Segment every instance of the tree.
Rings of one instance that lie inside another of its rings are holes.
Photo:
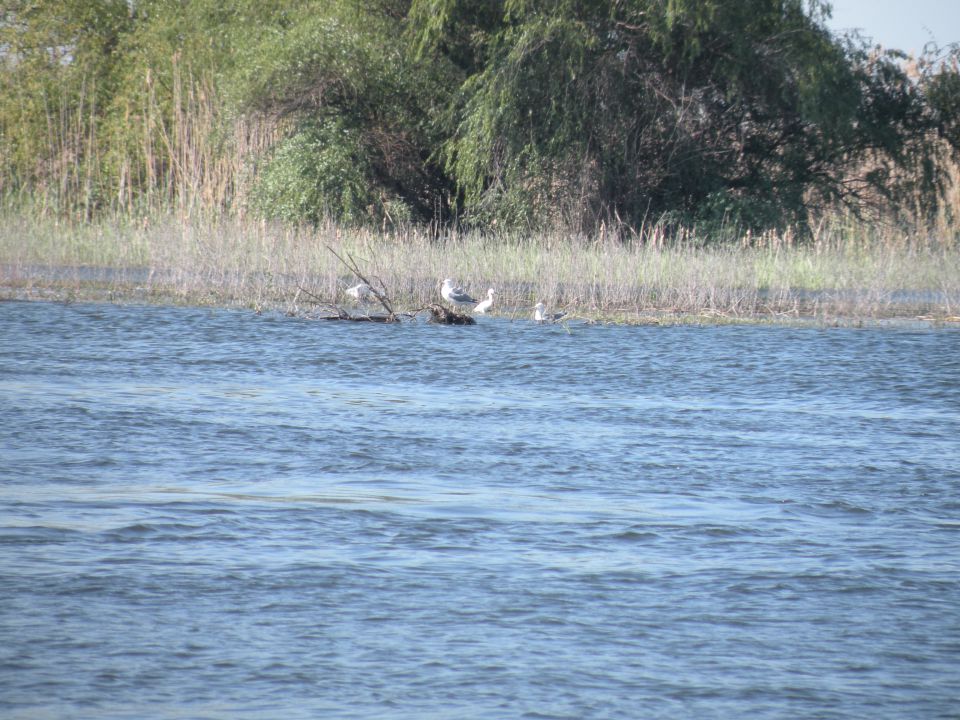
[[[325,215],[349,222],[431,220],[445,211],[451,185],[430,154],[440,141],[433,120],[442,110],[449,88],[450,65],[417,61],[405,48],[400,32],[408,4],[400,2],[361,3],[350,1],[308,4],[284,27],[251,47],[242,68],[241,101],[243,107],[287,122],[292,129],[265,161],[255,198],[266,213],[287,220],[318,220]]]
[[[868,197],[883,195],[894,201],[908,190],[889,183],[898,170],[915,179],[909,168],[930,149],[925,137],[939,123],[926,110],[923,92],[905,76],[897,53],[872,53],[856,43],[838,41],[823,26],[826,4],[796,0],[563,0],[507,0],[498,16],[476,14],[471,0],[415,0],[409,17],[422,20],[414,32],[418,51],[437,57],[482,59],[459,64],[468,71],[443,145],[446,167],[462,189],[468,216],[481,225],[499,218],[511,223],[561,222],[590,229],[603,220],[635,225],[667,213],[686,222],[727,222],[750,227],[766,227],[804,220],[810,206],[840,202],[859,208]],[[467,41],[456,22],[466,15],[479,24]]]
[[[40,198],[55,209],[88,217],[102,209],[240,212],[250,209],[291,222],[316,222],[328,216],[350,223],[458,220],[482,227],[561,225],[591,231],[601,223],[634,227],[665,219],[688,225],[766,228],[804,222],[811,210],[845,205],[860,213],[882,206],[934,214],[947,182],[943,166],[960,154],[960,49],[940,58],[935,50],[909,68],[902,54],[868,47],[856,38],[834,38],[823,25],[828,6],[819,0],[285,0],[275,2],[200,0],[12,0],[0,16],[0,194]]]

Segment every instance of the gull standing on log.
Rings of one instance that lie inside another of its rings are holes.
[[[458,307],[476,305],[477,301],[473,298],[460,287],[453,285],[453,280],[448,278],[443,281],[441,292],[442,297],[452,304]]]
[[[482,301],[474,307],[474,313],[484,314],[493,306],[495,290],[491,287],[487,292],[488,298]]]
[[[364,283],[361,283],[346,290],[346,294],[359,301],[368,299],[372,293],[372,290],[368,284]]]
[[[545,312],[546,308],[542,302],[538,302],[535,307],[534,321],[539,324],[556,322],[566,316],[567,312],[558,312],[549,314]]]

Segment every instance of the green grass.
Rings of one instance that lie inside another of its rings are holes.
[[[378,232],[327,225],[313,230],[249,221],[181,221],[171,217],[149,220],[68,224],[24,213],[8,212],[0,215],[0,290],[6,297],[99,297],[302,311],[310,299],[300,288],[331,303],[347,303],[342,291],[356,280],[328,248],[353,258],[368,276],[379,278],[399,309],[417,309],[437,300],[440,280],[451,276],[479,298],[489,286],[497,289],[498,312],[524,316],[537,300],[585,319],[625,322],[659,322],[685,318],[712,322],[785,320],[810,317],[824,320],[927,316],[942,320],[960,314],[960,249],[955,243],[893,233],[839,222],[824,227],[812,241],[803,244],[775,234],[724,244],[703,243],[692,232],[669,241],[654,230],[643,237],[596,239],[558,233],[529,236],[450,235],[438,239],[415,227],[396,232]],[[90,268],[107,268],[109,272],[91,273]],[[917,295],[904,301],[900,293]]]

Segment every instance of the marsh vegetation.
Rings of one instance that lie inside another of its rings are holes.
[[[171,4],[162,0],[45,0],[11,3],[0,19],[0,258],[6,294],[79,293],[292,308],[303,300],[299,287],[333,301],[353,282],[327,248],[354,255],[401,303],[420,308],[435,300],[438,280],[450,276],[477,293],[496,287],[499,312],[523,312],[538,300],[589,317],[641,320],[663,314],[726,317],[957,315],[960,124],[960,50],[931,47],[916,58],[828,32],[824,23],[827,3],[790,0],[559,3],[548,10],[528,0],[481,4],[452,0],[350,0]]]
[[[0,254],[5,295],[27,297],[105,297],[198,304],[220,304],[298,312],[311,307],[311,295],[333,304],[353,304],[345,292],[357,279],[329,249],[356,259],[366,275],[382,282],[398,309],[422,308],[439,300],[439,279],[450,275],[475,293],[496,286],[498,301],[492,312],[517,316],[530,314],[537,300],[585,318],[648,321],[683,316],[728,320],[817,318],[950,317],[960,314],[960,251],[953,245],[932,239],[865,234],[860,223],[824,228],[809,242],[774,233],[742,238],[741,242],[706,243],[691,234],[684,237],[597,237],[558,233],[486,235],[474,232],[436,237],[416,227],[390,232],[329,224],[298,228],[262,222],[185,223],[174,218],[134,225],[117,222],[67,224],[7,214],[0,222]]]

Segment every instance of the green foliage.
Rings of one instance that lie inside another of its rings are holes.
[[[265,216],[295,223],[306,221],[316,223],[329,216],[350,223],[360,223],[373,213],[374,198],[367,181],[369,163],[360,134],[335,119],[330,119],[317,124],[305,127],[279,144],[267,165],[253,196],[254,206]]]
[[[535,0],[511,0],[498,21],[484,26],[486,64],[465,80],[445,147],[446,168],[463,189],[468,217],[484,225],[493,213],[508,222],[550,223],[558,216],[588,229],[605,220],[635,225],[667,212],[690,223],[725,221],[766,228],[804,220],[810,207],[839,202],[858,207],[877,197],[899,204],[919,193],[933,205],[939,190],[922,179],[930,176],[927,134],[936,124],[925,110],[925,98],[907,78],[896,53],[877,55],[853,43],[841,44],[820,24],[827,7],[797,0],[746,0],[736,3],[694,0],[542,3]],[[419,35],[420,47],[445,54],[444,23],[434,23]],[[467,0],[426,0],[413,6],[442,7],[434,16],[445,18],[473,5]]]
[[[130,24],[125,0],[39,0],[31,2],[17,1],[8,3],[0,21],[0,191],[7,193],[27,193],[38,190],[57,206],[73,198],[76,203],[90,207],[99,193],[94,154],[97,122],[112,94],[118,69],[114,51]]]
[[[921,87],[926,97],[929,111],[935,117],[937,130],[955,153],[960,154],[960,44],[954,45],[946,57],[936,59],[939,61],[921,66],[922,74]]]
[[[107,208],[129,211],[143,207],[228,212],[246,208],[291,222],[316,222],[328,215],[351,223],[456,220],[484,228],[558,225],[590,231],[602,223],[637,228],[658,220],[702,228],[773,228],[804,222],[811,210],[842,205],[857,213],[881,206],[933,217],[947,188],[946,163],[960,161],[960,53],[925,57],[909,67],[902,55],[831,36],[822,23],[829,7],[819,0],[284,0],[274,2],[201,0],[12,0],[0,16],[0,195],[37,197],[50,208],[89,217]]]
[[[283,208],[281,218],[317,221],[325,212],[350,222],[429,218],[438,204],[444,202],[449,183],[429,158],[432,146],[439,142],[432,120],[445,97],[444,63],[417,62],[396,39],[396,19],[388,4],[372,7],[347,2],[326,4],[320,13],[315,5],[257,45],[249,46],[238,74],[238,96],[243,106],[267,115],[295,120],[296,134],[284,142],[265,169],[257,195],[259,207]],[[282,177],[291,181],[290,186],[276,180]]]

